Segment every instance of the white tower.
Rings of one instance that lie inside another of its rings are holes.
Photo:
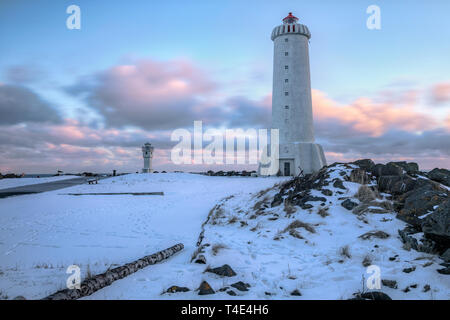
[[[152,164],[153,152],[154,148],[151,144],[147,142],[142,147],[143,156],[144,160],[144,168],[142,169],[142,173],[150,173],[153,171],[152,168]]]
[[[273,90],[272,99],[272,128],[278,128],[280,141],[279,158],[279,168],[282,175],[298,175],[302,169],[304,173],[311,173],[318,170],[327,164],[322,147],[314,142],[314,136],[312,108],[308,44],[311,34],[305,25],[297,23],[298,19],[290,13],[287,17],[283,19],[283,24],[274,28],[271,37],[274,44]]]

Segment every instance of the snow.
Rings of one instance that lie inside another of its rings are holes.
[[[64,180],[76,178],[78,176],[67,175],[63,175],[65,176],[60,176],[37,178],[8,178],[0,179],[0,190],[10,188],[29,185],[44,183]]]
[[[165,268],[176,265],[181,269],[190,268],[190,257],[195,248],[196,241],[202,224],[211,209],[219,200],[232,194],[240,195],[266,188],[287,178],[217,177],[178,173],[165,174],[133,174],[100,180],[98,185],[81,185],[51,192],[0,199],[0,292],[12,298],[20,294],[29,299],[38,299],[64,288],[68,276],[65,272],[68,266],[73,264],[80,265],[83,276],[89,271],[93,274],[101,273],[112,267],[136,260],[146,255],[151,254],[180,242],[186,246],[184,250],[162,264],[146,268],[144,276],[134,275],[142,279],[173,279],[177,276]],[[129,195],[107,196],[69,196],[62,193],[105,192],[152,192],[163,191],[165,196],[135,196]],[[127,293],[119,289],[120,295],[112,294],[111,297],[131,298],[140,293],[133,290]],[[138,298],[158,298],[161,292],[144,292]],[[118,282],[121,287],[133,279]]]
[[[326,188],[334,191],[331,197],[314,190],[310,194],[326,198],[327,216],[318,215],[322,202],[309,202],[314,208],[304,210],[295,206],[296,212],[287,217],[283,205],[271,208],[270,203],[280,187],[273,185],[287,181],[282,177],[215,177],[178,173],[162,174],[134,174],[101,180],[98,185],[83,185],[45,193],[0,199],[0,293],[11,298],[21,295],[29,299],[42,298],[64,287],[67,279],[66,268],[72,264],[80,265],[83,276],[89,271],[96,274],[182,242],[186,248],[162,263],[147,267],[83,299],[348,299],[356,292],[364,290],[362,281],[370,276],[361,262],[367,257],[381,269],[381,279],[397,280],[398,289],[382,288],[392,299],[450,299],[450,281],[447,275],[439,274],[441,259],[437,256],[404,249],[397,232],[407,224],[395,218],[395,213],[355,215],[341,206],[339,198],[353,198],[360,184],[344,181],[345,190],[337,189],[330,183]],[[150,192],[163,191],[165,196],[69,196],[62,193],[105,192]],[[206,265],[191,262],[199,235],[211,210],[211,217],[204,227]],[[295,238],[283,230],[296,219],[313,226],[315,233],[300,228],[295,229],[304,239]],[[208,266],[217,267],[228,263],[238,275],[231,277],[221,277],[204,271]],[[249,291],[243,292],[233,289],[238,295],[234,297],[218,290],[239,281],[251,284]],[[200,296],[195,290],[204,279],[211,285],[217,294]],[[382,230],[390,235],[387,239],[373,238],[365,241],[359,237],[368,231]],[[350,172],[352,168],[338,165],[330,170],[330,181]],[[162,293],[172,285],[188,287],[192,291],[172,294]],[[263,214],[255,214],[256,203],[266,207]],[[290,296],[293,289],[298,289],[303,296]],[[224,245],[215,255],[212,249],[215,245]],[[416,267],[415,271],[406,274],[402,269]],[[341,252],[347,246],[350,257],[343,256]],[[413,284],[418,284],[407,293],[402,290]],[[423,287],[428,284],[431,291],[423,292]],[[216,206],[220,206],[219,214],[212,210]]]

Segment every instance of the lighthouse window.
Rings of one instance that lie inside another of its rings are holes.
[[[289,105],[288,107],[286,104],[285,109],[289,109]]]
[[[288,52],[285,52],[285,56],[288,56]]]
[[[288,70],[288,65],[285,65],[285,70]]]
[[[285,38],[285,42],[288,42],[288,38]]]
[[[287,79],[285,79],[285,83],[288,83],[290,81]]]
[[[290,94],[287,92],[285,92],[285,96],[288,96]]]

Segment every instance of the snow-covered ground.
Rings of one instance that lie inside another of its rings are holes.
[[[13,297],[21,295],[29,299],[42,298],[64,287],[67,279],[66,268],[73,263],[79,265],[83,275],[100,273],[109,268],[127,263],[180,242],[185,245],[185,249],[161,263],[147,267],[83,299],[349,299],[354,292],[363,291],[363,280],[370,276],[363,265],[363,259],[380,268],[382,280],[397,280],[397,290],[384,286],[381,290],[394,299],[450,299],[450,281],[448,276],[437,273],[441,259],[435,255],[405,250],[398,236],[398,229],[405,228],[405,223],[396,219],[394,212],[356,215],[341,206],[342,198],[353,198],[360,184],[344,181],[345,190],[334,188],[331,183],[327,188],[333,192],[333,196],[326,196],[314,189],[310,194],[326,198],[326,206],[321,206],[321,202],[307,202],[314,206],[308,209],[294,207],[295,211],[287,215],[283,204],[272,208],[270,204],[280,187],[273,184],[284,182],[287,178],[215,177],[177,173],[151,175],[135,174],[101,180],[98,185],[82,185],[46,193],[0,199],[0,297]],[[149,192],[163,191],[165,196],[68,196],[61,193],[106,192]],[[207,265],[191,262],[202,226],[214,206],[208,223],[204,227],[203,241]],[[208,266],[217,267],[228,263],[238,275],[231,277],[221,277],[205,271]],[[249,291],[243,292],[233,289],[237,296],[231,296],[218,290],[238,281],[250,284]],[[374,230],[390,234],[386,239],[372,238],[365,241],[358,236]],[[282,231],[296,219],[313,228],[314,232],[298,226],[292,234]],[[196,290],[205,279],[217,293],[199,296]],[[338,166],[330,171],[330,180],[349,173],[350,167]],[[188,287],[190,292],[168,294],[163,292],[173,285]],[[303,295],[294,297],[290,293],[296,289]],[[321,207],[327,208],[327,214],[318,214]],[[404,273],[404,268],[415,268],[414,272]],[[296,232],[302,239],[293,236]]]
[[[362,261],[379,267],[381,279],[397,281],[397,290],[383,285],[381,290],[393,299],[450,299],[450,279],[448,275],[439,274],[436,270],[444,267],[438,265],[443,262],[438,256],[404,249],[397,230],[404,228],[406,224],[395,218],[395,212],[380,214],[369,213],[359,217],[340,205],[344,198],[352,198],[361,186],[357,183],[344,181],[345,190],[334,188],[331,184],[325,188],[332,190],[333,196],[326,196],[314,189],[312,195],[326,198],[326,205],[321,207],[321,201],[308,203],[314,206],[305,210],[294,206],[296,212],[287,214],[283,205],[271,208],[270,203],[280,188],[272,189],[263,194],[245,195],[221,201],[219,212],[213,214],[205,229],[203,244],[208,244],[204,252],[208,265],[212,268],[228,264],[238,275],[233,277],[224,278],[208,272],[197,276],[207,281],[215,291],[226,286],[238,295],[233,298],[224,292],[215,293],[215,299],[345,299],[352,298],[353,294],[367,290],[366,283],[373,271],[368,272]],[[289,234],[286,227],[297,219],[313,228],[309,231],[303,227],[293,229],[303,240]],[[382,231],[390,235],[385,239],[373,237],[365,241],[360,236],[371,231]],[[330,174],[329,180],[340,177],[343,172],[350,174],[351,168],[337,166]],[[241,292],[228,286],[238,281],[242,281],[251,285],[249,292]],[[196,288],[188,277],[176,285]],[[195,299],[195,293],[176,293],[177,297]],[[319,215],[320,208],[327,208],[327,215]],[[292,296],[291,292],[297,289],[303,296]],[[415,267],[415,271],[407,273],[402,270]],[[256,207],[266,207],[262,213],[258,213]],[[215,254],[212,249],[216,246],[220,250]]]
[[[287,178],[224,177],[215,177],[178,173],[161,174],[134,174],[101,180],[97,185],[81,185],[45,193],[0,199],[0,298],[12,298],[21,295],[28,299],[39,299],[65,287],[67,277],[66,268],[73,264],[79,265],[83,275],[101,273],[112,267],[132,261],[180,242],[185,245],[185,249],[161,264],[148,267],[99,291],[88,298],[127,299],[145,299],[178,298],[167,295],[161,296],[162,289],[191,275],[192,286],[198,286],[198,276],[205,266],[190,263],[191,256],[196,247],[196,243],[201,227],[209,212],[220,200],[230,195],[242,197],[266,188]],[[69,196],[62,193],[105,192],[149,192],[163,191],[165,196],[138,196],[126,195],[104,196]]]
[[[0,179],[0,190],[10,188],[29,185],[44,183],[48,182],[52,182],[70,179],[76,178],[78,176],[67,175],[62,176],[47,177],[39,178],[10,178]]]

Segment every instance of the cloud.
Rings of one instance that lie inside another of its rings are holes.
[[[450,82],[446,82],[444,83],[439,83],[433,86],[431,90],[431,101],[437,104],[442,104],[450,101]]]
[[[169,129],[189,125],[210,107],[205,102],[205,97],[212,95],[215,88],[214,82],[210,80],[204,72],[189,61],[178,60],[163,62],[148,59],[139,61],[134,64],[116,66],[95,75],[89,80],[83,79],[78,83],[67,89],[68,93],[85,97],[88,105],[100,113],[105,119],[106,125],[110,127],[118,127],[135,126],[148,129]]]
[[[24,84],[33,82],[37,81],[42,78],[44,72],[36,66],[32,65],[16,65],[8,68],[5,72],[5,76],[8,81],[13,83],[20,84]]]
[[[28,122],[49,122],[58,123],[61,119],[58,113],[45,101],[32,91],[25,87],[5,84],[0,86],[0,125],[5,124],[14,124]]]
[[[345,127],[344,132],[353,133],[366,134],[373,137],[380,136],[389,130],[402,130],[410,132],[429,130],[434,128],[438,125],[433,118],[427,115],[414,110],[414,105],[409,104],[398,105],[391,103],[376,103],[371,99],[363,97],[357,99],[350,104],[346,105],[341,105],[327,97],[325,94],[318,90],[313,89],[312,94],[314,117],[319,126],[325,124],[325,131],[333,135],[333,125],[339,130],[335,130],[337,134],[342,135],[342,128]]]

